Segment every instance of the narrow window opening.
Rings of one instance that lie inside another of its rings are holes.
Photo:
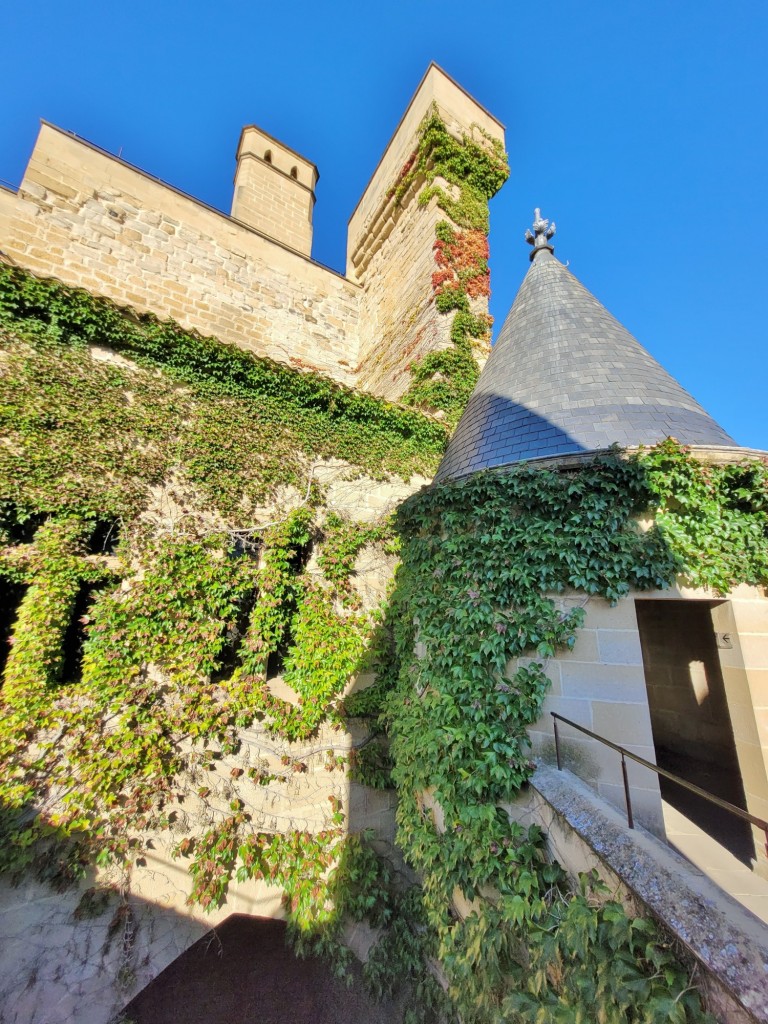
[[[271,150],[267,150],[264,154],[264,161],[267,163],[272,164],[272,155]]]
[[[228,624],[224,634],[224,644],[221,650],[216,668],[211,677],[212,682],[218,682],[230,678],[238,664],[238,658],[243,638],[247,630],[251,613],[256,603],[258,592],[255,588],[241,601],[234,620]]]
[[[290,175],[293,179],[297,180],[298,178],[298,171],[296,166],[295,166],[291,168]]]
[[[11,581],[4,577],[0,576],[0,680],[4,671],[10,649],[10,643],[19,607],[27,589],[27,585]]]
[[[87,546],[87,553],[94,555],[111,555],[115,553],[120,539],[119,524],[110,520],[99,520],[95,524]]]
[[[82,675],[82,665],[84,646],[88,631],[89,612],[98,593],[110,585],[106,583],[81,585],[74,604],[70,621],[62,642],[62,650],[63,658],[60,676],[61,682],[66,684],[79,682]]]
[[[289,652],[295,641],[292,629],[294,607],[289,610],[288,621],[283,635],[275,651],[271,652],[267,660],[266,675],[267,681],[283,674],[286,660]],[[306,544],[295,547],[289,561],[290,570],[297,576],[305,570],[313,554],[314,542],[310,539]]]
[[[313,541],[311,540],[305,544],[295,548],[289,560],[289,564],[293,572],[297,575],[305,570],[312,556],[314,545]]]
[[[25,544],[33,542],[36,531],[49,518],[44,514],[37,514],[26,517],[20,517],[18,511],[12,505],[4,514],[0,514],[0,542],[11,544]]]
[[[266,680],[270,681],[283,674],[286,659],[289,648],[289,644],[285,641],[282,641],[279,647],[274,651],[269,654],[267,662],[266,673]]]

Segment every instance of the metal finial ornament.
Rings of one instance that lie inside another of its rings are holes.
[[[525,238],[528,243],[534,247],[530,255],[530,259],[532,262],[538,252],[544,249],[554,253],[554,247],[549,244],[549,240],[556,234],[556,225],[541,217],[540,208],[535,208],[534,215],[533,232],[529,228],[525,234]]]

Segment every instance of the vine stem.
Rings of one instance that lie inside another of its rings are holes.
[[[310,497],[314,473],[318,463],[313,462],[309,470],[309,475],[305,495],[302,501],[284,517],[284,518],[263,524],[240,529],[232,529],[228,531],[231,536],[247,536],[282,524],[286,522],[290,516],[308,503]]]

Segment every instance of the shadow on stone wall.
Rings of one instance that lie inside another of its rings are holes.
[[[141,1024],[228,1024],[257,1021],[261,1024],[359,1024],[364,1021],[374,1024],[394,1024],[402,1019],[402,1007],[392,1002],[376,1004],[364,991],[359,963],[352,966],[350,985],[332,976],[326,963],[317,958],[298,959],[286,945],[286,927],[285,922],[236,914],[226,919],[218,928],[207,933],[168,967],[124,1008],[124,1020]]]

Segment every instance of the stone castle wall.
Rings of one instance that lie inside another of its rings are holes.
[[[665,590],[631,593],[614,607],[599,597],[550,595],[564,611],[575,605],[585,607],[584,625],[578,629],[573,650],[559,651],[545,669],[552,683],[541,717],[530,730],[534,752],[550,761],[554,755],[552,711],[624,747],[655,764],[658,738],[652,727],[649,692],[654,686],[645,669],[636,603],[672,601],[705,606],[711,616],[710,629],[728,637],[729,647],[716,649],[723,680],[723,707],[718,709],[719,720],[730,722],[747,811],[768,821],[768,668],[768,600],[762,589],[741,584],[724,597],[707,590],[676,586]],[[619,755],[608,747],[561,723],[565,763],[611,804],[623,811],[625,802]],[[639,765],[627,762],[635,817],[651,832],[664,836],[658,776]],[[690,660],[687,652],[682,667],[690,682],[686,689],[666,684],[656,687],[653,697],[657,715],[669,718],[672,728],[682,733],[679,715],[691,717],[698,675],[704,664]],[[768,875],[764,835],[755,829],[756,871]],[[663,652],[666,664],[676,665],[676,651],[669,643]],[[698,742],[712,747],[712,739],[701,735]]]
[[[260,355],[297,367],[316,369],[342,383],[353,386],[357,349],[359,287],[303,255],[198,202],[121,161],[44,123],[17,196],[4,191],[0,200],[0,247],[13,261],[42,276],[54,277],[142,312],[147,311]]]
[[[425,208],[418,200],[425,181],[417,179],[398,202],[393,194],[394,186],[418,147],[421,122],[434,109],[458,140],[478,126],[491,137],[504,142],[504,128],[434,64],[427,72],[387,148],[349,222],[346,276],[362,285],[359,337],[359,386],[393,400],[400,398],[410,385],[409,366],[429,353],[449,347],[453,313],[439,313],[433,301],[432,275],[436,268],[433,248],[437,222],[450,220],[433,197]],[[474,302],[473,312],[480,314],[489,312],[486,298]],[[452,186],[438,178],[435,183],[443,186],[450,194]]]
[[[420,123],[434,101],[459,136],[477,121],[499,133],[499,125],[439,69],[430,67],[350,223],[351,270],[346,278],[309,259],[314,178],[302,179],[312,164],[281,165],[285,148],[272,140],[272,167],[266,162],[259,131],[247,129],[231,217],[212,209],[117,158],[47,123],[43,125],[18,193],[0,188],[0,252],[13,262],[38,275],[53,278],[252,352],[298,368],[318,371],[343,384],[398,399],[408,387],[410,362],[448,344],[451,317],[435,311],[431,283],[436,222],[446,216],[434,205],[418,206],[418,184],[396,209],[387,194],[417,142]],[[209,916],[186,905],[192,882],[187,863],[172,856],[174,835],[158,834],[150,852],[126,879],[90,873],[76,891],[58,895],[29,880],[21,890],[0,883],[0,934],[3,938],[0,975],[0,1017],[9,1024],[104,1024],[141,988],[207,930],[235,912],[280,916],[279,891],[251,883],[233,883],[224,906]],[[259,828],[320,830],[326,825],[329,796],[341,796],[350,832],[372,828],[384,842],[394,838],[393,796],[356,786],[324,767],[325,751],[347,752],[354,737],[327,732],[318,738],[309,772],[288,792],[255,787],[246,809]],[[329,506],[363,521],[384,514],[426,481],[373,481],[338,465],[338,480],[316,477],[327,486]],[[393,565],[366,565],[363,557],[356,567],[361,599],[366,607],[384,599]],[[197,805],[191,788],[179,812],[180,834],[201,835],[212,823],[209,809]],[[75,913],[85,890],[102,884],[115,887],[108,908],[94,919],[78,920]],[[267,740],[254,729],[241,738],[255,759],[263,754]],[[225,806],[229,765],[223,762],[214,785]]]
[[[346,278],[309,259],[316,174],[313,164],[251,125],[242,131],[231,216],[221,213],[90,144],[44,122],[18,193],[0,187],[0,253],[35,274],[57,279],[228,343],[301,369],[316,370],[338,382],[396,400],[409,388],[411,362],[449,345],[451,316],[435,310],[433,295],[435,224],[446,216],[431,202],[426,208],[418,205],[419,182],[397,205],[390,193],[405,162],[417,146],[421,121],[434,106],[457,138],[477,125],[503,142],[502,126],[434,64],[428,70],[350,220]]]
[[[398,863],[394,847],[396,798],[392,790],[375,790],[351,781],[345,769],[328,770],[328,755],[348,757],[353,746],[365,738],[365,729],[343,730],[327,723],[310,739],[291,742],[269,732],[264,723],[256,721],[237,734],[242,746],[237,753],[217,758],[210,769],[187,771],[173,781],[177,798],[167,803],[171,828],[142,834],[142,854],[128,872],[90,868],[78,885],[61,892],[28,877],[17,887],[6,877],[0,878],[0,1020],[5,1024],[107,1024],[144,987],[197,940],[236,913],[283,919],[282,888],[261,881],[232,879],[224,903],[205,912],[199,904],[187,904],[193,885],[189,858],[174,856],[173,849],[184,837],[197,839],[231,813],[233,769],[241,772],[244,765],[257,766],[279,776],[286,771],[284,758],[304,764],[307,770],[268,785],[240,777],[236,788],[249,822],[242,832],[320,832],[332,827],[329,797],[340,801],[346,833],[373,831],[380,851]],[[325,489],[328,509],[361,523],[377,522],[428,481],[416,475],[407,483],[393,476],[379,481],[359,474],[357,468],[339,459],[316,465],[314,479]],[[368,547],[358,554],[353,585],[365,610],[377,608],[391,583],[394,559]],[[299,698],[277,675],[266,684],[277,698],[294,702]],[[107,904],[96,913],[88,913],[88,891],[108,892]],[[350,680],[348,692],[357,692],[374,682],[372,673],[362,672]],[[285,513],[281,504],[264,510],[270,519]],[[200,798],[201,780],[211,795]]]
[[[185,835],[201,836],[217,819],[189,785],[182,801],[173,809],[178,821],[170,832],[152,834],[143,857],[127,877],[113,871],[89,869],[80,884],[61,893],[27,877],[19,887],[0,879],[0,930],[1,938],[0,1001],[3,1024],[106,1024],[155,977],[202,936],[234,914],[285,919],[281,887],[254,880],[231,882],[225,903],[207,913],[199,906],[186,903],[192,887],[188,859],[173,856],[173,848]],[[309,770],[285,786],[239,788],[254,827],[266,831],[293,828],[315,833],[330,827],[329,797],[340,799],[350,833],[372,829],[386,849],[395,841],[394,793],[374,791],[350,782],[343,772],[325,770],[326,751],[348,755],[353,737],[326,727],[312,740],[301,744],[271,743],[261,727],[246,731],[240,736],[255,765],[267,755],[273,769],[279,771],[283,751],[309,764]],[[219,820],[226,816],[230,761],[224,760],[204,779],[218,797]],[[104,893],[105,905],[96,913],[89,914],[88,890]],[[243,764],[242,750],[236,764]]]

